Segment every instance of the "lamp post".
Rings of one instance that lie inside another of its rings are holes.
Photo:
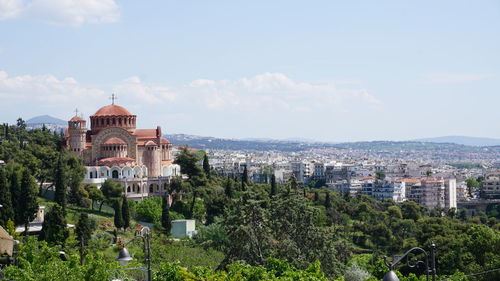
[[[144,250],[146,266],[147,275],[147,279],[148,281],[152,281],[151,257],[151,249],[150,245],[151,233],[148,227],[145,234],[143,235],[137,236],[125,243],[120,251],[117,259],[122,265],[126,265],[129,261],[133,260],[133,258],[125,247],[128,244],[138,239],[138,238],[142,238],[144,245],[143,250]]]
[[[436,279],[435,254],[436,245],[432,242],[430,249],[430,255],[431,263],[429,266],[429,255],[426,251],[419,247],[412,248],[405,253],[401,256],[396,256],[394,260],[390,263],[387,261],[387,257],[384,257],[384,262],[391,270],[384,275],[383,281],[399,281],[399,279],[393,270],[395,269],[398,264],[406,258],[406,264],[410,267],[417,267],[423,264],[425,267],[426,280],[429,281],[429,272],[432,276],[432,280],[435,281]],[[413,253],[413,254],[424,253],[424,260],[419,260],[412,262],[408,256]]]

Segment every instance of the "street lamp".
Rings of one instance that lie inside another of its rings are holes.
[[[384,257],[384,262],[391,270],[384,275],[383,281],[399,281],[399,279],[393,270],[394,270],[401,261],[406,258],[406,264],[410,267],[417,267],[423,264],[425,267],[426,280],[429,281],[429,272],[432,276],[432,280],[435,281],[436,279],[435,254],[436,245],[432,242],[430,252],[430,256],[432,264],[429,266],[429,256],[427,252],[421,248],[417,247],[412,248],[405,253],[401,256],[396,256],[392,263],[387,262],[387,257]],[[415,254],[419,253],[423,253],[426,259],[423,260],[419,260],[412,262],[409,257],[411,253]]]
[[[143,235],[137,236],[130,240],[124,244],[122,249],[120,249],[119,254],[117,259],[122,265],[126,265],[129,261],[133,260],[133,258],[125,247],[128,244],[138,239],[138,238],[142,238],[144,246],[143,248],[145,256],[145,261],[147,266],[146,271],[147,269],[147,279],[148,281],[152,281],[151,257],[151,249],[150,245],[151,233],[149,229],[150,228],[146,228],[146,233]]]

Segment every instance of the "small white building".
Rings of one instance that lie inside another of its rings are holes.
[[[171,234],[174,237],[178,238],[182,238],[187,236],[191,238],[191,237],[197,233],[196,229],[195,220],[188,219],[184,219],[182,220],[176,220],[172,221],[172,225]]]

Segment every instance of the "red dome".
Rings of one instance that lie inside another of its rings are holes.
[[[85,121],[84,119],[78,116],[75,116],[69,120],[70,122],[81,121]]]
[[[117,144],[121,145],[126,144],[126,142],[119,138],[113,137],[109,139],[104,142],[103,144]]]
[[[128,110],[123,107],[116,105],[109,105],[101,108],[92,116],[133,116]]]

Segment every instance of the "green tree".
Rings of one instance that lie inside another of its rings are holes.
[[[401,208],[403,216],[403,218],[407,219],[411,219],[415,221],[421,218],[422,216],[422,207],[417,204],[416,202],[412,201],[406,201],[402,203]]]
[[[127,196],[123,196],[122,201],[122,216],[123,226],[124,230],[125,230],[130,227],[130,211],[128,201],[126,197]]]
[[[473,193],[476,189],[481,187],[481,185],[476,179],[472,178],[468,178],[467,180],[466,178],[466,184],[468,189],[468,193],[471,198],[473,195]]]
[[[101,201],[100,208],[99,206],[99,211],[101,211],[102,206],[104,202],[106,202],[110,205],[112,206],[114,205],[114,201],[118,201],[122,198],[123,187],[119,184],[110,179],[108,179],[101,185],[101,190],[105,200]]]
[[[292,174],[292,175],[290,179],[290,189],[294,191],[295,192],[299,191],[298,190],[298,183],[296,178],[295,175]]]
[[[88,195],[91,200],[91,208],[93,211],[94,206],[94,202],[103,202],[105,198],[101,190],[96,186],[91,184],[88,184],[84,186],[84,188],[88,194]]]
[[[403,217],[401,210],[398,206],[390,206],[389,208],[388,206],[387,212],[389,216],[395,219],[402,219]]]
[[[124,227],[124,223],[123,220],[121,204],[120,200],[114,200],[113,206],[114,210],[114,224],[117,229],[120,229]]]
[[[78,221],[75,228],[75,232],[77,241],[79,241],[80,261],[81,264],[83,265],[86,253],[85,254],[85,249],[88,245],[91,239],[92,233],[94,229],[90,221],[87,213],[81,213]]]
[[[16,126],[21,129],[24,130],[26,129],[26,122],[20,117],[19,117],[16,122]]]
[[[12,208],[14,212],[14,221],[16,225],[24,225],[23,211],[24,205],[22,201],[22,195],[23,191],[21,185],[22,172],[26,169],[20,165],[12,162],[9,162],[6,167],[8,175],[8,182],[10,186],[11,200],[12,204]]]
[[[32,237],[27,237],[19,246],[18,266],[8,266],[4,271],[7,280],[26,281],[31,281],[35,280],[42,281],[90,281],[111,280],[116,278],[116,272],[110,270],[120,268],[116,261],[107,261],[101,253],[91,253],[87,258],[86,264],[82,266],[78,262],[76,256],[66,253],[67,261],[61,260],[59,252],[61,247],[57,246],[48,246],[45,241],[37,241]],[[122,274],[119,279],[125,279]]]
[[[66,169],[66,164],[65,164],[62,152],[61,152],[58,159],[55,170],[54,181],[55,188],[54,201],[60,205],[63,209],[64,213],[65,212],[66,204],[67,180]]]
[[[5,226],[8,220],[14,220],[14,210],[12,204],[12,200],[10,188],[8,185],[6,172],[4,168],[0,168],[0,205],[2,205],[0,212],[0,224]]]
[[[326,193],[324,204],[325,209],[327,209],[327,210],[331,208],[332,208],[332,204],[330,196],[330,192],[328,190]]]
[[[276,196],[278,192],[277,189],[276,176],[275,178],[274,172],[271,177],[271,186],[270,195],[272,196]]]
[[[54,204],[56,205],[52,206],[45,216],[44,222],[42,224],[42,230],[40,234],[40,239],[46,241],[52,245],[64,245],[66,240],[69,236],[69,232],[67,226],[65,215],[63,209],[59,204]]]
[[[157,224],[160,223],[162,211],[162,199],[159,197],[148,197],[139,202],[136,207],[137,219],[147,222],[153,223]]]
[[[182,173],[187,174],[190,178],[199,176],[202,174],[202,170],[200,168],[197,164],[197,162],[201,159],[198,159],[196,155],[190,152],[187,147],[183,147],[179,153],[178,153],[174,162],[175,164],[179,164],[181,168]]]
[[[249,180],[247,167],[245,164],[244,169],[242,175],[242,185],[247,185],[249,184]],[[243,188],[242,190],[244,190]]]
[[[172,221],[170,216],[170,212],[169,210],[170,208],[168,200],[168,196],[164,196],[162,202],[162,211],[161,224],[163,228],[166,235],[170,235],[171,230],[172,226]]]
[[[380,170],[378,171],[376,171],[376,180],[381,180],[385,179],[385,172]]]
[[[203,163],[203,169],[207,177],[210,178],[210,166],[208,157],[206,153],[204,154]]]
[[[234,194],[234,192],[233,183],[231,179],[227,178],[224,185],[224,190],[226,197],[230,199],[233,198]]]
[[[85,168],[82,164],[82,159],[71,153],[66,153],[65,155],[67,166],[66,164],[67,170],[67,182],[69,186],[70,190],[70,196],[72,203],[79,204],[77,205],[82,205],[84,198],[85,200],[84,194],[82,191],[81,183],[84,177],[85,173]]]
[[[87,246],[90,242],[93,231],[94,231],[93,226],[91,222],[87,213],[81,213],[75,228],[76,239],[85,246]]]
[[[20,192],[20,200],[17,201],[18,205],[15,210],[18,216],[19,222],[25,226],[25,232],[27,233],[29,222],[33,220],[36,216],[39,206],[37,200],[37,186],[34,178],[31,174],[29,170],[23,168],[22,173]]]

